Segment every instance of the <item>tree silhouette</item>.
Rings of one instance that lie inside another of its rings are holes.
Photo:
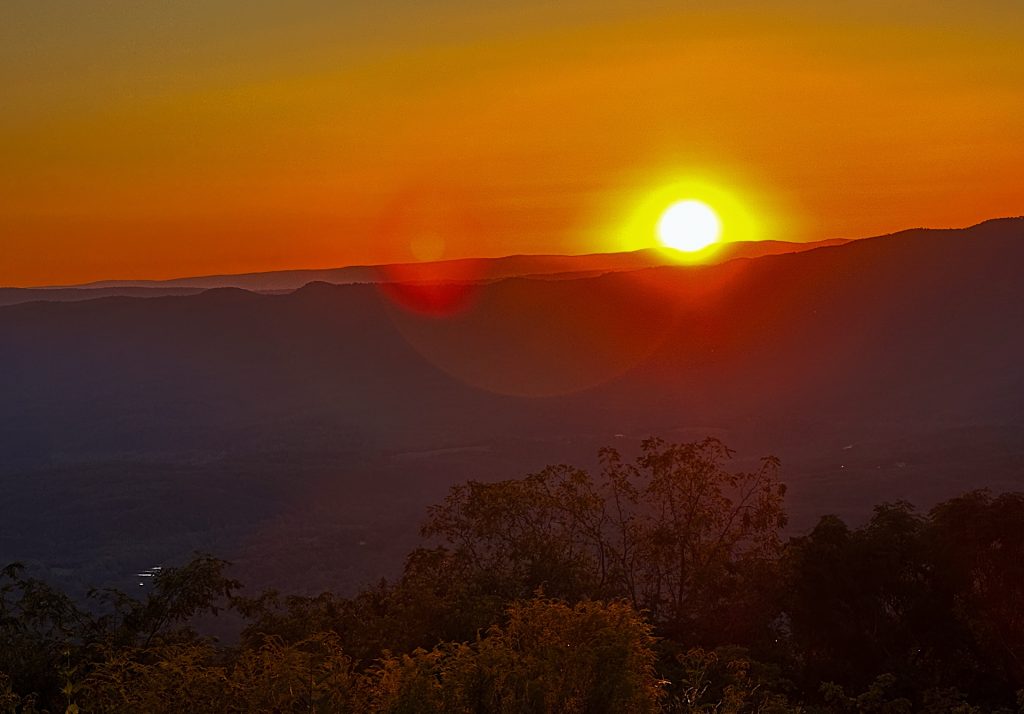
[[[767,457],[755,472],[731,472],[724,467],[733,453],[716,439],[680,445],[650,438],[635,461],[627,464],[615,449],[602,449],[600,478],[568,465],[553,466],[521,479],[490,483],[471,482],[453,487],[444,503],[431,508],[422,534],[443,540],[444,553],[458,563],[479,589],[513,600],[541,587],[548,594],[575,600],[584,595],[627,598],[636,608],[646,610],[664,633],[683,638],[721,624],[715,612],[737,603],[745,589],[753,588],[764,567],[776,559],[780,546],[778,531],[786,522],[782,504],[785,489],[778,479],[778,461]],[[731,620],[742,620],[738,612],[729,612]]]

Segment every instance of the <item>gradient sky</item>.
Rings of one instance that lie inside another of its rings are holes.
[[[1014,0],[709,2],[588,0],[488,2],[462,0],[342,2],[104,2],[5,0],[0,15],[0,285],[67,284],[107,278],[147,278],[511,253],[577,253],[640,247],[644,239],[621,234],[633,206],[670,181],[699,178],[732,193],[761,222],[762,237],[802,240],[870,235],[916,226],[965,226],[990,217],[1024,214],[1024,3]],[[427,226],[438,235],[421,240],[409,226]]]

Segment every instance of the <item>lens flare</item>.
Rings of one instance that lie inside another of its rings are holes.
[[[461,192],[436,186],[422,186],[418,184],[395,196],[381,216],[376,231],[377,240],[386,245],[407,245],[411,262],[384,265],[378,268],[377,287],[394,304],[410,312],[437,318],[447,318],[470,307],[480,288],[479,281],[484,278],[485,262],[477,259],[444,259],[448,240],[465,241],[467,237],[487,234],[486,228],[478,219],[473,201]]]

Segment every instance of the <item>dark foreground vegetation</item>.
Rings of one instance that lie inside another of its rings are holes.
[[[367,588],[354,597],[245,596],[219,559],[201,555],[181,568],[163,570],[142,600],[114,591],[96,592],[82,605],[9,565],[0,578],[0,712],[860,712],[1019,712],[1024,704],[1024,495],[970,492],[920,514],[908,503],[879,504],[869,522],[858,529],[826,515],[809,534],[782,542],[784,490],[773,458],[748,473],[729,470],[730,451],[714,439],[685,445],[649,440],[635,462],[605,449],[599,475],[558,465],[516,481],[456,485],[444,502],[431,508],[422,532],[427,544],[409,555],[401,578]],[[238,642],[227,647],[197,633],[196,620],[226,610],[246,622]]]

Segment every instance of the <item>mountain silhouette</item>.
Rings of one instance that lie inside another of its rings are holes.
[[[879,500],[905,498],[924,505],[977,486],[1022,488],[1024,452],[1024,296],[1024,219],[999,219],[961,230],[913,230],[806,250],[692,267],[660,265],[606,272],[562,277],[493,277],[471,283],[459,309],[444,315],[417,313],[379,284],[314,282],[290,293],[260,294],[231,287],[146,299],[124,296],[73,302],[34,302],[0,308],[0,453],[7,500],[0,510],[0,558],[45,558],[57,552],[75,578],[97,573],[111,577],[196,548],[210,548],[239,560],[255,582],[302,588],[363,581],[393,567],[411,541],[423,509],[457,480],[513,477],[558,460],[591,463],[597,446],[614,443],[627,451],[651,433],[687,439],[719,434],[746,460],[772,452],[782,457],[796,529],[824,511],[857,518]]]
[[[77,300],[118,295],[139,297],[167,295],[212,288],[233,287],[259,292],[282,292],[297,289],[311,282],[323,282],[335,284],[376,283],[395,275],[421,275],[430,280],[455,279],[471,276],[475,280],[491,280],[509,277],[536,276],[578,277],[582,274],[600,274],[671,264],[673,259],[669,251],[647,249],[627,252],[574,255],[516,255],[503,257],[443,260],[430,263],[410,263],[352,266],[328,269],[274,271],[270,272],[177,278],[168,280],[107,280],[78,285],[37,288],[0,288],[0,305],[40,300],[47,301]],[[731,259],[802,251],[846,242],[843,238],[803,243],[780,241],[743,241],[724,243],[705,258],[707,262],[722,262]]]

